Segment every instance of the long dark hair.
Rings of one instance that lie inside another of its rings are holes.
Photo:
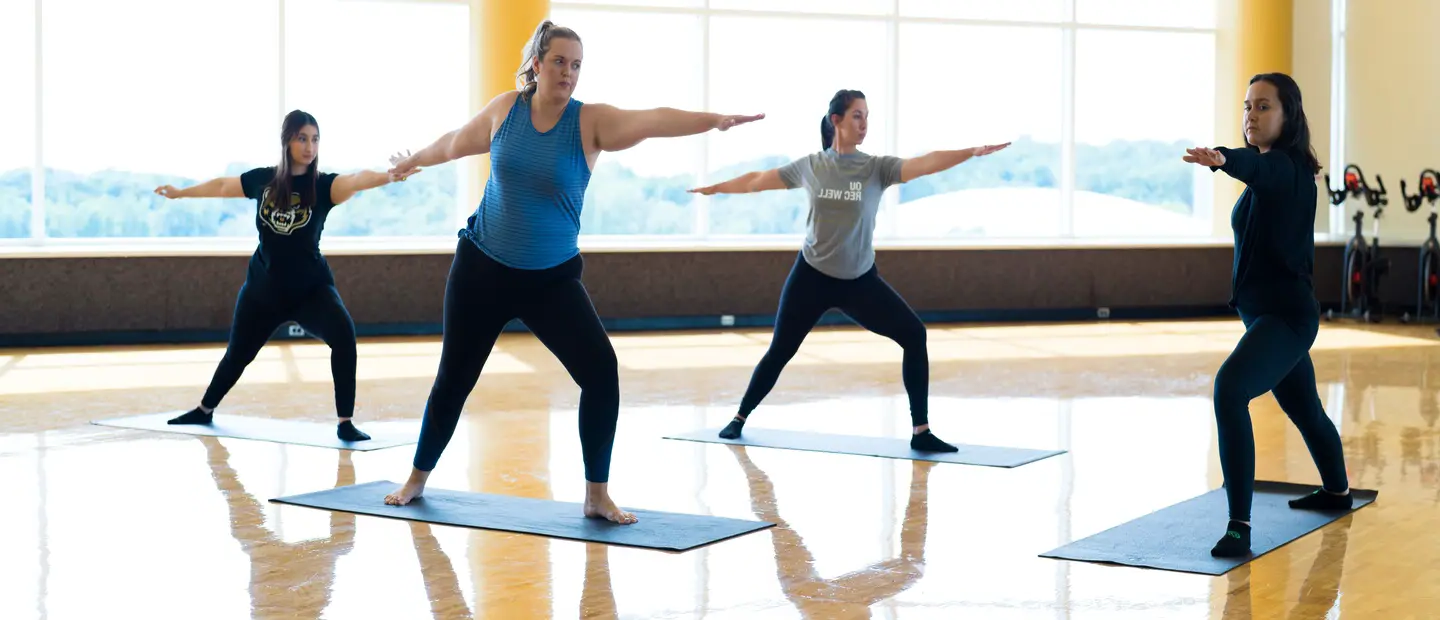
[[[858,99],[865,99],[864,93],[860,91],[843,89],[836,92],[829,104],[828,112],[822,120],[821,129],[822,144],[824,149],[831,149],[836,133],[836,129],[831,119],[832,115],[844,115],[852,103]]]
[[[283,209],[290,207],[290,198],[292,191],[298,191],[301,197],[301,205],[310,206],[315,205],[318,164],[318,155],[307,167],[308,182],[303,183],[297,188],[293,187],[292,162],[289,144],[305,126],[314,126],[318,132],[318,121],[310,114],[300,110],[295,110],[287,114],[282,125],[281,143],[282,149],[281,161],[269,186],[269,196],[274,208]]]
[[[1250,81],[1251,85],[1259,81],[1268,82],[1276,88],[1284,116],[1281,133],[1271,148],[1276,148],[1291,155],[1297,162],[1305,164],[1314,173],[1319,172],[1321,167],[1311,142],[1311,135],[1306,115],[1303,109],[1301,91],[1294,79],[1283,73],[1262,73],[1254,76]],[[1247,147],[1258,150],[1255,146],[1246,140]]]

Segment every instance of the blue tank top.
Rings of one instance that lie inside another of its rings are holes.
[[[501,264],[517,269],[538,270],[552,268],[578,255],[578,237],[585,192],[591,175],[582,144],[579,120],[582,102],[571,99],[557,124],[547,132],[537,132],[531,119],[531,104],[523,97],[518,97],[491,143],[491,170],[480,205],[459,234],[470,239],[483,252]]]

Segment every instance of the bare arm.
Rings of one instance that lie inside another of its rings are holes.
[[[700,134],[716,129],[723,131],[735,126],[764,118],[763,114],[746,116],[684,111],[671,108],[659,108],[647,110],[625,110],[602,104],[594,104],[592,132],[594,146],[601,151],[621,151],[634,147],[646,139],[677,137]]]
[[[332,184],[330,192],[332,205],[340,205],[362,191],[383,186],[392,182],[403,181],[412,175],[419,172],[419,168],[415,168],[402,175],[398,175],[386,172],[367,170],[349,174],[337,176]]]
[[[446,133],[424,148],[396,162],[391,172],[402,174],[414,169],[439,165],[469,156],[489,153],[496,118],[504,118],[518,93],[512,91],[496,97],[462,127]]]
[[[917,157],[905,159],[902,164],[900,182],[903,183],[921,177],[950,169],[972,158],[990,154],[1008,147],[1010,143],[994,145],[955,150],[936,151]]]
[[[689,190],[689,192],[707,195],[720,194],[736,194],[753,193],[772,190],[782,190],[787,189],[777,169],[761,171],[754,171],[726,181],[711,186]]]
[[[182,198],[241,198],[245,197],[239,177],[221,177],[188,188],[178,189],[170,185],[165,185],[157,188],[153,191],[158,195],[173,199]]]

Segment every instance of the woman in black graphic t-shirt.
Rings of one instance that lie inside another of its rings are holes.
[[[319,133],[316,118],[298,109],[286,115],[282,130],[282,154],[280,166],[251,170],[238,177],[218,178],[183,190],[163,185],[154,192],[168,198],[249,198],[257,201],[256,222],[260,242],[249,262],[247,277],[239,292],[227,350],[198,407],[168,422],[172,424],[210,424],[213,411],[276,329],[286,321],[294,321],[323,340],[332,349],[331,362],[339,424],[336,435],[344,441],[362,441],[370,438],[352,423],[355,396],[356,340],[354,324],[336,289],[331,270],[319,250],[319,242],[328,212],[361,191],[404,180],[413,173],[397,176],[371,170],[345,175],[318,172]]]

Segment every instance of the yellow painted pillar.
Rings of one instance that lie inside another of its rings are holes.
[[[478,617],[551,618],[551,577],[548,540],[541,537],[476,531],[471,537],[470,558]],[[548,407],[529,407],[532,413],[519,420],[482,419],[483,415],[469,415],[471,489],[479,492],[550,499],[552,493],[546,476],[529,475],[533,472],[549,472],[549,422]],[[470,99],[472,114],[480,111],[492,98],[515,88],[515,74],[522,61],[522,49],[540,22],[550,16],[549,0],[470,0],[471,64]],[[470,157],[466,170],[471,201],[478,205],[490,167],[489,156]],[[498,404],[484,395],[484,377],[470,401],[476,410]]]
[[[1256,74],[1272,72],[1293,73],[1293,29],[1294,9],[1293,0],[1222,0],[1217,3],[1216,98],[1216,145],[1237,147],[1242,145],[1241,119],[1243,111],[1242,103],[1249,80]],[[1230,210],[1243,189],[1240,184],[1218,173],[1215,178],[1215,208],[1213,212],[1214,234],[1218,237],[1230,236]]]
[[[477,113],[493,98],[505,92],[515,89],[515,75],[522,61],[521,52],[540,22],[550,16],[550,0],[470,0],[471,38],[471,61],[470,104],[472,114]],[[477,205],[489,171],[489,156],[473,157],[469,163],[470,195]]]

